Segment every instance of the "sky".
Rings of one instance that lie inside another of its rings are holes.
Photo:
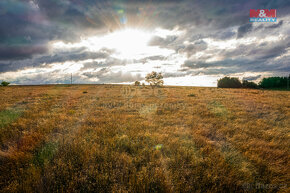
[[[19,85],[54,84],[70,83],[71,73],[75,84],[130,84],[137,80],[143,82],[147,73],[154,71],[163,73],[165,85],[208,86],[216,86],[217,80],[222,77],[227,76],[258,82],[264,77],[275,76],[288,76],[290,72],[290,0],[213,0],[209,1],[193,0],[0,0],[0,81],[6,81]],[[277,9],[277,22],[249,22],[249,15],[250,9]]]

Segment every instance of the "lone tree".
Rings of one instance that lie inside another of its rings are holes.
[[[4,81],[2,81],[1,84],[3,86],[7,86],[11,83]]]
[[[241,88],[242,86],[242,84],[238,78],[230,77],[225,77],[220,79],[219,78],[217,86],[220,88]]]
[[[164,84],[163,77],[161,73],[158,73],[154,71],[151,71],[153,72],[147,74],[145,78],[146,79],[146,83],[147,82],[152,86],[162,86]]]
[[[140,86],[140,82],[139,81],[135,81],[134,85],[136,86]]]

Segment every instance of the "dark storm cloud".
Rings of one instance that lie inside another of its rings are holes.
[[[83,52],[73,53],[69,53],[71,52],[65,53],[60,53],[50,56],[44,56],[36,60],[35,62],[39,64],[45,63],[49,64],[54,63],[61,63],[67,61],[80,61],[90,59],[101,59],[109,57],[109,56],[107,53],[103,52],[97,52],[81,51]]]
[[[245,24],[239,27],[238,29],[237,38],[241,38],[242,37],[247,33],[251,31],[253,27],[252,23],[248,23],[250,24]]]
[[[283,20],[282,20],[280,21],[279,22],[279,23],[268,26],[265,28],[276,28],[280,27],[283,23]]]
[[[94,22],[94,25],[87,20],[85,9],[82,5],[78,6],[69,1],[49,1],[45,0],[23,1],[2,0],[0,3],[0,56],[0,60],[16,60],[26,58],[30,58],[37,54],[42,54],[48,51],[48,42],[51,40],[55,40],[78,41],[81,35],[88,33],[92,29],[100,29],[104,24],[96,18],[92,18]]]
[[[226,60],[214,62],[208,62],[198,61],[188,60],[184,62],[183,67],[185,67],[191,69],[207,68],[214,67],[223,67],[234,66],[238,64],[239,64],[239,62],[231,60]]]
[[[33,55],[46,53],[48,50],[49,49],[45,46],[37,45],[24,45],[19,47],[17,46],[0,46],[0,60],[7,60],[12,59],[16,60],[28,58],[31,58]],[[1,65],[0,68],[1,70]]]
[[[236,35],[236,32],[235,32],[231,30],[226,30],[222,31],[219,31],[214,34],[211,35],[217,39],[226,40],[232,38]]]
[[[29,3],[18,1],[4,0],[0,2],[0,60],[15,59],[31,58],[35,54],[40,54],[46,52],[48,49],[46,44],[50,35],[45,29],[46,28],[46,24],[42,15],[38,12],[36,8],[32,7]]]
[[[101,50],[100,52],[90,52],[83,49],[78,49],[78,50],[66,52],[60,52],[46,56],[41,56],[36,58],[23,60],[19,61],[4,61],[0,62],[0,72],[13,71],[24,69],[27,67],[49,67],[49,64],[56,63],[62,63],[68,61],[72,61],[77,62],[89,59],[107,59],[107,65],[111,65],[113,59],[109,57],[109,53],[106,52]]]
[[[278,1],[274,0],[268,1],[261,0],[249,1],[223,0],[219,1],[202,1],[194,0],[192,1],[184,1],[177,4],[173,4],[165,6],[159,6],[156,14],[155,21],[166,27],[171,28],[176,25],[181,26],[188,28],[193,27],[200,27],[196,29],[197,32],[201,26],[203,29],[205,26],[209,29],[215,29],[217,28],[221,29],[227,27],[245,24],[249,22],[249,9],[259,9],[263,8],[268,9],[279,9],[279,18],[289,13],[289,9],[290,3],[282,0]]]
[[[223,50],[219,52],[219,56],[222,56],[226,58],[231,58],[235,57],[236,58],[256,60],[265,60],[265,63],[267,59],[275,58],[287,52],[287,48],[289,48],[290,46],[290,37],[286,37],[276,42],[268,42],[270,43],[265,42],[260,44],[258,44],[255,42],[251,44],[247,45],[242,44],[237,47],[236,49],[232,50]]]
[[[183,71],[190,72],[192,72],[189,74],[194,75],[200,74],[207,75],[229,75],[237,73],[256,72],[254,73],[261,72],[259,73],[266,72],[277,72],[281,73],[288,69],[289,71],[289,66],[288,68],[284,66],[283,68],[281,67],[277,68],[275,63],[274,64],[267,66],[263,66],[261,62],[244,60],[243,61],[239,60],[230,60],[232,61],[224,60],[226,61],[221,61],[217,63],[213,62],[206,64],[206,65],[211,67],[212,68],[206,67],[208,68],[195,68],[197,69],[189,68]],[[219,67],[220,68],[215,68],[215,67]]]
[[[203,60],[196,60],[192,59],[190,60],[186,60],[182,66],[184,71],[199,71],[205,74],[225,74],[243,72],[290,72],[289,60],[289,56],[280,57],[286,53],[290,46],[290,37],[286,37],[276,42],[264,43],[257,45],[255,42],[251,44],[247,45],[243,44],[232,50],[224,50],[216,51],[218,56],[222,57],[223,59],[218,61],[210,62],[206,62]]]
[[[24,63],[11,62],[7,61],[9,62],[5,61],[7,62],[0,62],[0,73],[4,72],[15,71],[20,70],[18,69],[23,69],[28,66],[31,66],[31,64],[28,64],[28,65]]]
[[[107,68],[101,68],[99,71],[95,72],[86,72],[81,75],[83,75],[89,78],[99,78],[104,77],[104,74],[108,73],[111,71]]]
[[[254,72],[280,72],[278,73],[290,72],[290,68],[289,65],[278,60],[279,61],[270,61],[266,62],[265,60],[233,59],[227,59],[223,60],[214,62],[204,62],[186,61],[183,65],[183,71],[202,72],[202,73],[207,75],[222,74],[227,75],[233,73]],[[288,60],[290,58],[288,58],[284,60]]]
[[[58,1],[34,0],[35,4],[39,7],[39,11],[47,18],[56,29],[56,33],[54,38],[58,39],[62,39],[71,42],[79,40],[79,36],[82,35],[90,34],[91,30],[98,29],[104,27],[104,23],[100,20],[101,18],[96,14],[101,8],[96,5],[98,5],[97,0],[95,6],[90,6],[90,1],[82,1],[74,0]]]
[[[197,52],[199,52],[207,49],[207,44],[206,42],[202,40],[198,40],[191,44],[186,45],[184,48],[179,49],[179,52],[182,53],[186,53],[188,57],[189,57]]]
[[[256,48],[258,49],[252,50],[252,53],[249,53],[257,59],[265,59],[265,60],[269,58],[274,58],[280,56],[285,53],[287,52],[286,48],[289,47],[289,43],[287,44],[277,45],[272,47],[268,47],[263,49]]]

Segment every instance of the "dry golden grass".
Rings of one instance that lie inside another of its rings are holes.
[[[289,192],[289,150],[290,92],[286,91],[253,90],[249,89],[228,89],[185,87],[171,87],[157,88],[115,85],[55,85],[50,86],[12,86],[0,88],[0,191],[5,192]]]

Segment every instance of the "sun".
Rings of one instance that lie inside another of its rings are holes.
[[[134,59],[141,58],[145,55],[152,52],[152,50],[148,44],[153,35],[151,33],[136,29],[124,29],[107,34],[101,37],[91,37],[83,41],[83,45],[88,48],[92,51],[96,51],[101,49],[102,48],[106,48],[114,50],[116,52],[112,55],[121,59]]]
[[[112,48],[116,50],[119,58],[123,58],[130,59],[135,58],[144,54],[148,51],[148,43],[152,35],[143,31],[138,30],[134,29],[127,29],[125,30],[118,31],[116,32],[108,35],[107,38],[107,45]]]

